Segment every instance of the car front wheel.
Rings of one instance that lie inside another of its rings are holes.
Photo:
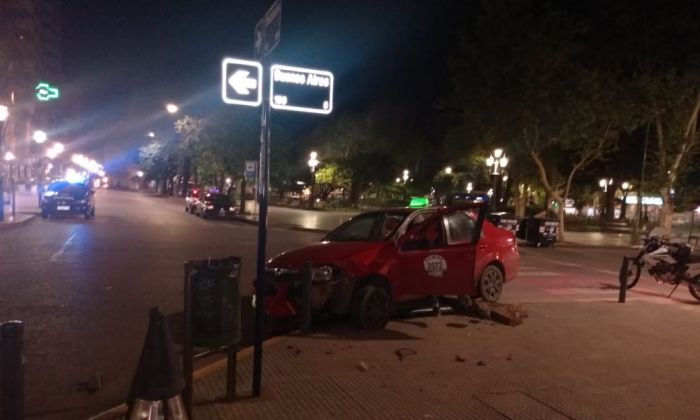
[[[365,286],[360,289],[356,292],[352,302],[351,313],[353,322],[357,327],[367,331],[380,330],[384,328],[390,319],[392,304],[391,296],[384,288],[374,284]]]
[[[496,302],[499,300],[502,293],[504,282],[504,277],[502,272],[496,265],[489,265],[484,270],[479,281],[478,288],[479,294],[481,298],[489,302]]]

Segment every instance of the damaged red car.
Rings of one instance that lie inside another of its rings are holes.
[[[306,263],[311,263],[311,306],[314,313],[325,312],[337,315],[350,315],[354,324],[363,330],[383,329],[398,306],[405,308],[413,302],[419,302],[430,296],[462,296],[479,297],[488,301],[498,301],[505,284],[518,274],[519,252],[513,232],[497,228],[485,219],[487,209],[485,203],[464,203],[460,205],[419,209],[402,208],[368,212],[354,217],[331,232],[318,243],[282,253],[268,261],[265,281],[266,311],[271,317],[292,316],[298,314],[302,295],[301,268]]]

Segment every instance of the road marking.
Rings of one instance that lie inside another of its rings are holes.
[[[595,271],[600,273],[610,275],[617,276],[619,275],[619,271],[608,270],[604,269],[595,269]]]
[[[575,263],[570,263],[561,261],[553,260],[549,260],[551,263],[562,266],[576,268],[581,268],[584,266],[583,265]]]
[[[73,232],[70,236],[64,243],[58,251],[54,253],[50,256],[50,261],[52,262],[56,262],[67,249],[71,244],[73,240],[77,233],[78,232]]]
[[[538,272],[520,272],[517,277],[555,277],[560,276],[563,274],[557,272],[553,272],[542,271]]]

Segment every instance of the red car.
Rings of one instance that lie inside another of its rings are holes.
[[[483,203],[465,203],[460,205],[419,209],[402,208],[369,212],[354,217],[328,234],[321,242],[280,254],[269,261],[265,280],[266,312],[271,316],[291,316],[298,312],[301,299],[300,271],[305,262],[310,262],[312,279],[311,302],[313,312],[325,311],[339,315],[350,314],[354,323],[360,328],[368,330],[383,329],[393,313],[396,304],[419,300],[429,296],[467,295],[495,302],[500,298],[504,284],[517,276],[519,264],[519,252],[513,233],[496,227],[485,219],[486,207]]]

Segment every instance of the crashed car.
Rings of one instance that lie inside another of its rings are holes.
[[[462,296],[479,297],[492,303],[500,298],[505,283],[516,277],[519,266],[519,251],[513,232],[497,228],[486,219],[486,204],[482,202],[420,209],[403,208],[368,212],[354,217],[331,232],[318,243],[282,253],[269,261],[266,268],[265,289],[265,311],[271,317],[295,316],[299,311],[302,294],[301,268],[308,262],[311,266],[311,306],[314,313],[325,312],[338,315],[350,315],[355,326],[367,330],[383,329],[399,304],[422,301],[431,296]]]

